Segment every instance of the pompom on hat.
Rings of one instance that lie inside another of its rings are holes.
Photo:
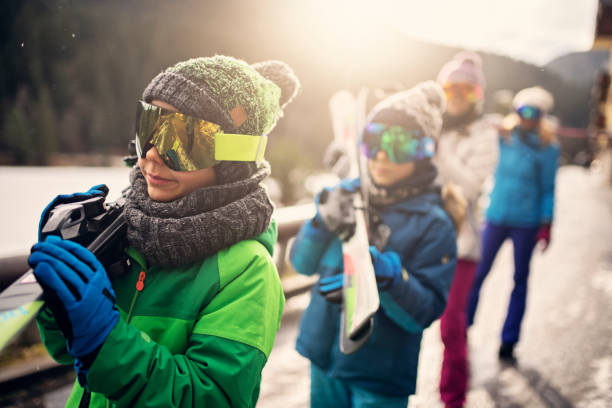
[[[244,61],[228,56],[217,55],[212,57],[203,57],[186,60],[168,68],[153,78],[143,92],[142,99],[148,103],[157,99],[176,107],[179,112],[218,124],[225,132],[255,135],[266,135],[274,128],[284,109],[295,97],[300,86],[299,80],[288,65],[280,61],[268,61],[249,65]],[[226,183],[249,177],[256,169],[255,163],[245,162],[221,162],[215,166],[218,182]]]
[[[442,117],[445,107],[445,98],[441,86],[437,83],[433,81],[425,81],[408,90],[396,93],[379,102],[371,111],[368,115],[367,121],[384,123],[390,125],[399,125],[407,128],[416,127],[422,131],[424,137],[429,137],[435,140],[438,140],[442,126]]]

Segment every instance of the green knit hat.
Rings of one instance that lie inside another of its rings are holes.
[[[296,95],[300,84],[292,69],[282,61],[268,61],[250,65],[243,61],[227,56],[218,55],[212,57],[196,58],[180,62],[157,75],[144,90],[142,98],[146,103],[156,99],[173,105],[182,113],[209,121],[220,125],[225,132],[256,135],[267,135],[275,126],[277,121],[282,115],[282,110]],[[239,163],[231,162],[218,164],[218,170],[224,183],[247,177],[256,169],[252,163]]]

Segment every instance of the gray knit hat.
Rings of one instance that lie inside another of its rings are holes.
[[[388,97],[377,104],[368,115],[367,121],[383,123],[390,125],[397,125],[409,128],[416,127],[423,132],[424,137],[429,137],[435,140],[439,137],[442,125],[442,117],[445,107],[445,98],[441,86],[437,83],[433,81],[427,81],[418,84],[409,90],[399,92]]]
[[[180,62],[157,75],[148,85],[142,95],[143,101],[150,102],[155,99],[171,104],[182,113],[209,121],[220,125],[225,132],[258,135],[268,134],[275,126],[277,121],[282,115],[282,110],[296,95],[300,84],[292,69],[286,64],[280,61],[268,61],[250,65],[241,60],[226,56],[218,55],[213,57],[197,58]],[[254,173],[255,164],[247,162],[223,162],[215,166],[219,183],[225,183],[245,178]]]

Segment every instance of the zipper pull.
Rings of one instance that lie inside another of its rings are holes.
[[[144,270],[140,272],[138,280],[136,284],[136,288],[139,292],[143,290],[144,288],[144,281],[146,277],[145,271]]]

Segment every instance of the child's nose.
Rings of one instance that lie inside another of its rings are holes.
[[[380,161],[384,161],[388,160],[388,156],[386,152],[383,150],[381,149],[377,151],[375,156],[375,160]]]
[[[156,162],[156,163],[164,165],[164,163],[156,147],[150,147],[145,154],[145,158],[148,160]]]

